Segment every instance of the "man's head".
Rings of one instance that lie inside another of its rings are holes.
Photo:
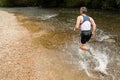
[[[87,8],[85,7],[81,7],[80,10],[80,14],[86,14],[87,12]]]

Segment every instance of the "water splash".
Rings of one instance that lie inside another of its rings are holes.
[[[96,33],[97,37],[96,35],[95,39],[100,42],[104,41],[108,39],[114,40],[115,37],[117,37],[117,35],[113,35],[107,34],[103,31],[99,29],[96,30]]]
[[[93,55],[92,57],[89,53],[85,53],[87,54],[81,52],[81,50],[79,50],[80,57],[82,57],[82,58],[79,62],[81,68],[85,70],[86,74],[90,77],[93,77],[93,74],[91,73],[94,71],[95,72],[96,71],[106,75],[108,74],[106,70],[107,69],[108,61],[108,56],[104,53],[106,52],[95,51],[94,57]],[[94,65],[95,63],[94,68],[93,70],[92,68],[92,66],[90,66],[92,62]],[[90,72],[91,70],[92,72]]]
[[[91,74],[88,70],[89,68],[89,64],[87,60],[88,54],[85,53],[87,52],[85,52],[80,49],[78,49],[79,55],[80,62],[79,60],[80,69],[81,67],[86,73],[89,77],[93,77],[92,72]]]
[[[81,66],[85,71],[89,77],[93,77],[93,76],[88,70],[88,65],[86,61],[81,61],[79,62]]]
[[[49,15],[51,14],[46,15],[48,14],[44,15],[38,16],[36,17],[39,18],[43,20],[46,20],[57,16],[59,14],[53,14]]]
[[[99,29],[97,29],[96,32],[97,35],[96,40],[101,42],[102,41],[105,39],[111,38],[109,36],[105,34],[105,32]]]
[[[95,63],[97,63],[95,68],[94,69],[94,70],[99,71],[104,74],[107,74],[107,71],[106,71],[108,63],[108,58],[106,54],[99,51],[98,50],[96,55],[95,53],[94,59],[95,58],[97,62]]]

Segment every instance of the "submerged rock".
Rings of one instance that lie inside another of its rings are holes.
[[[115,43],[116,42],[115,39],[109,39],[111,38],[103,40],[106,42]]]

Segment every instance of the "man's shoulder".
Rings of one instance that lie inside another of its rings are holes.
[[[81,16],[76,17],[79,19],[82,19],[84,17],[80,15]]]
[[[89,16],[89,19],[92,20],[93,20],[93,18]]]
[[[87,17],[91,18],[93,17],[89,16]]]

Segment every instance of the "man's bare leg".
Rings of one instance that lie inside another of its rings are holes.
[[[87,44],[80,44],[80,49],[81,49],[86,52],[87,51],[92,55],[94,54],[90,51],[91,50],[87,48],[86,45]]]
[[[80,48],[85,51],[88,51],[88,47],[87,49],[86,44],[80,44]]]

